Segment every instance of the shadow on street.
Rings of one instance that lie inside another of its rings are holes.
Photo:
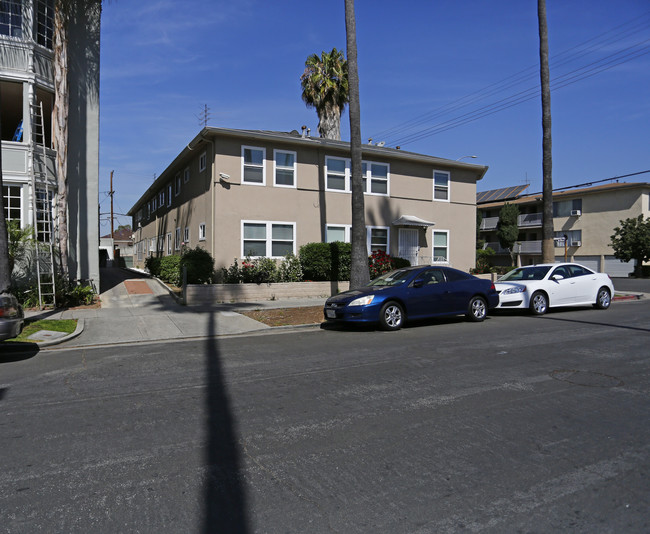
[[[249,530],[247,523],[246,502],[236,428],[225,383],[216,336],[215,315],[212,311],[210,314],[205,351],[206,373],[208,384],[206,398],[206,421],[207,425],[205,459],[207,470],[204,486],[205,510],[202,533],[226,532],[247,534]]]

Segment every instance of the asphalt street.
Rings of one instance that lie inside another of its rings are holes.
[[[607,312],[588,309],[554,311],[542,317],[503,313],[476,325],[459,318],[421,323],[396,332],[348,329],[305,329],[240,336],[88,348],[53,347],[30,357],[0,356],[0,532],[244,532],[338,533],[553,532],[649,532],[650,524],[650,300],[615,302]],[[216,313],[209,326],[216,331]]]

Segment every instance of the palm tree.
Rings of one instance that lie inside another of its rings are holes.
[[[2,171],[2,152],[0,148],[0,294],[9,292],[9,288],[11,281],[11,277],[9,255],[9,249],[7,228],[5,212],[3,186]],[[0,95],[0,108],[1,106],[1,93]],[[0,124],[0,132],[1,130],[1,122]]]
[[[349,92],[350,141],[352,169],[351,202],[352,215],[351,256],[351,271],[350,288],[363,286],[369,282],[368,255],[366,244],[365,212],[363,183],[360,115],[359,86],[356,37],[356,25],[354,7],[354,0],[345,0],[345,15],[348,62]]]
[[[349,100],[348,77],[348,64],[341,52],[334,47],[330,53],[322,52],[320,57],[316,54],[310,55],[305,63],[305,69],[301,77],[302,98],[308,107],[314,107],[319,117],[318,130],[320,136],[329,139],[340,140],[340,120],[346,104]]]
[[[553,223],[552,178],[552,147],[551,124],[551,108],[550,77],[548,60],[549,54],[547,21],[545,0],[538,0],[538,12],[540,47],[540,69],[542,112],[543,146],[543,215],[542,238],[542,261],[546,264],[554,261]]]

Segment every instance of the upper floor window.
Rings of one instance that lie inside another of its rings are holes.
[[[175,196],[176,196],[180,195],[181,189],[181,175],[179,172],[175,177]]]
[[[572,199],[570,200],[566,200],[553,202],[553,217],[568,217],[573,215],[574,213],[582,211],[582,199]]]
[[[167,207],[170,207],[172,202],[172,185],[170,182],[167,187]]]
[[[284,187],[296,187],[296,153],[291,151],[274,150],[274,185]]]
[[[206,170],[207,164],[207,156],[206,152],[204,152],[200,155],[199,160],[199,171],[202,172]]]
[[[189,167],[188,167],[184,169],[184,183],[188,183],[190,179],[190,171]]]
[[[34,19],[34,29],[35,39],[37,43],[49,49],[53,48],[52,42],[53,40],[54,16],[54,0],[36,0],[35,4],[36,8],[36,11]]]
[[[165,193],[164,189],[159,192],[158,203],[159,207],[162,209],[165,203]]]
[[[387,195],[389,192],[388,186],[389,182],[389,166],[385,164],[369,162],[363,162],[362,166],[364,187],[363,188],[365,192],[373,194]]]
[[[203,241],[206,240],[206,224],[204,223],[200,223],[199,226],[199,233],[198,231],[199,237],[199,241]]]
[[[331,157],[326,157],[326,190],[339,191],[349,191],[349,166],[348,161],[349,160]]]
[[[151,201],[151,212],[155,212],[157,208],[157,200],[156,196],[154,196]]]
[[[4,0],[0,2],[0,34],[18,38],[22,38],[22,0]]]
[[[449,193],[450,185],[450,173],[442,171],[434,171],[434,190],[433,199],[443,201],[449,201],[450,197]]]
[[[362,163],[363,191],[368,194],[389,195],[389,165],[387,164],[365,161]],[[349,159],[345,159],[333,157],[326,157],[326,190],[333,191],[351,191],[351,165]]]
[[[265,155],[265,149],[262,148],[242,146],[242,183],[257,185],[265,185],[265,171],[264,167]]]

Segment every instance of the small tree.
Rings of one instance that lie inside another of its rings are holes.
[[[509,250],[511,258],[511,264],[515,266],[515,258],[514,245],[517,240],[519,231],[518,226],[519,208],[515,205],[506,202],[501,209],[499,215],[499,220],[497,224],[497,235],[500,245],[504,248]]]
[[[650,216],[645,221],[642,214],[637,217],[620,220],[620,226],[614,228],[614,233],[610,238],[615,257],[623,261],[628,261],[635,260],[635,276],[641,276],[643,263],[650,260]]]

